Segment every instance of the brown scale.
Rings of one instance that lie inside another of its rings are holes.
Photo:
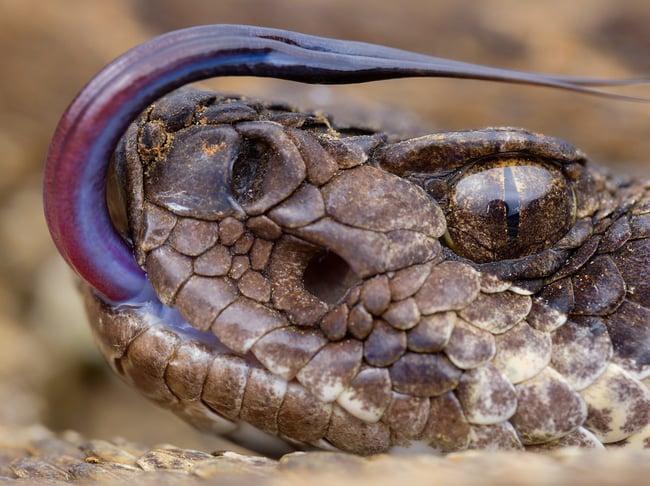
[[[571,445],[598,447],[608,444],[637,446],[650,443],[650,277],[646,268],[650,253],[650,190],[648,185],[621,183],[592,169],[581,152],[561,140],[518,129],[493,128],[402,139],[366,130],[339,128],[325,116],[184,88],[160,100],[128,129],[118,165],[123,173],[130,233],[138,263],[144,267],[161,302],[175,309],[195,329],[166,327],[144,309],[110,309],[86,291],[86,300],[100,347],[112,367],[146,396],[199,427],[238,438],[241,421],[295,444],[371,454],[416,444],[444,453],[470,448],[542,450]]]

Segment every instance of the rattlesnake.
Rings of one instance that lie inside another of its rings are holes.
[[[248,73],[314,82],[346,82],[412,75],[450,75],[546,84],[581,90],[598,82],[479,68],[373,46],[314,38],[274,30],[214,25],[170,34],[127,53],[92,81],[63,116],[49,154],[45,185],[47,221],[59,250],[85,281],[83,289],[95,337],[110,366],[148,397],[198,426],[264,448],[258,431],[266,432],[268,447],[280,447],[274,435],[296,447],[314,447],[366,454],[409,448],[443,453],[471,448],[539,449],[574,445],[599,448],[604,444],[650,447],[649,277],[650,184],[612,176],[593,167],[582,152],[561,140],[515,128],[489,128],[403,139],[358,127],[340,127],[326,115],[191,89],[178,90],[145,110],[118,141],[128,123],[150,103],[171,88],[208,75]],[[109,157],[115,146],[114,171],[121,183],[127,222],[114,229],[104,204],[104,183]]]

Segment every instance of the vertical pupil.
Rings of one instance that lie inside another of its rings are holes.
[[[503,168],[504,172],[504,198],[506,209],[506,217],[507,235],[510,240],[515,240],[517,237],[519,232],[520,214],[520,196],[514,180],[514,175],[511,167],[507,166]]]

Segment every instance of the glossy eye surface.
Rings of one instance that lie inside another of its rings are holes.
[[[575,221],[576,204],[573,189],[559,167],[543,160],[516,155],[508,156],[501,154],[495,157],[479,161],[466,170],[450,187],[446,216],[448,225],[447,242],[456,253],[478,263],[484,263],[518,258],[539,252],[550,247],[565,235]]]

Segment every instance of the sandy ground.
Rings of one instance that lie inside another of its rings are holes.
[[[0,425],[25,425],[42,422],[55,430],[77,429],[87,436],[107,438],[120,435],[141,443],[172,442],[180,446],[213,450],[223,446],[217,439],[202,437],[167,413],[159,412],[111,376],[94,347],[74,286],[74,279],[56,255],[42,217],[40,189],[43,160],[58,117],[81,86],[104,64],[135,44],[164,31],[204,23],[250,23],[302,31],[315,34],[369,41],[467,61],[488,63],[511,68],[572,74],[623,77],[650,74],[650,3],[645,0],[591,0],[528,2],[517,0],[403,0],[399,2],[322,0],[218,0],[114,0],[110,2],[95,0],[0,0],[0,303]],[[306,87],[288,83],[235,78],[210,83],[219,89],[293,102],[299,105],[343,113],[352,100],[387,118],[404,109],[436,131],[496,125],[521,126],[571,140],[597,161],[620,170],[650,175],[649,105],[614,101],[545,89],[453,80],[404,80],[343,87]],[[625,91],[650,96],[650,88]]]

